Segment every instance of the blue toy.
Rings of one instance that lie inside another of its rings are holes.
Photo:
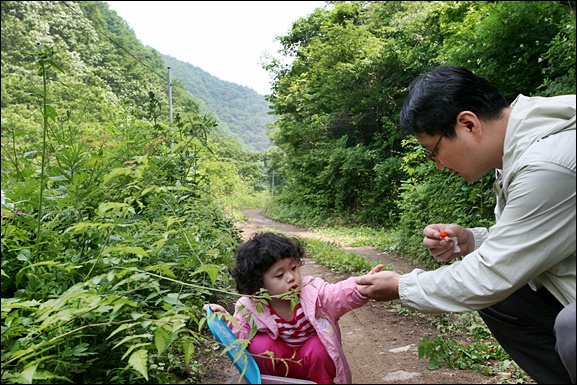
[[[226,352],[227,356],[231,359],[240,374],[233,377],[226,382],[229,383],[264,384],[316,384],[310,381],[285,377],[266,375],[261,375],[260,370],[256,362],[250,353],[246,349],[242,350],[241,346],[236,337],[225,322],[213,312],[209,305],[206,310],[207,323],[211,332],[217,341],[225,348],[230,347]]]

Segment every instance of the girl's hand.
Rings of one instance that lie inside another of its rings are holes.
[[[366,275],[370,275],[378,273],[380,271],[384,268],[384,265],[382,264],[380,264],[376,266]]]
[[[206,311],[207,307],[210,306],[212,311],[215,312],[217,312],[228,313],[225,308],[217,304],[206,304],[203,306],[203,310]]]
[[[374,267],[371,271],[364,275],[358,276],[355,281],[356,287],[358,291],[365,296],[369,296],[364,293],[366,293],[366,289],[365,285],[359,283],[361,282],[365,282],[364,277],[374,276],[374,275],[378,273],[384,268],[384,264],[378,264],[378,265]],[[365,292],[360,292],[363,291]]]

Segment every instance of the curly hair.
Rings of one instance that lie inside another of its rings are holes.
[[[256,294],[264,285],[263,276],[266,271],[276,262],[283,259],[293,257],[299,267],[303,265],[303,260],[306,256],[305,250],[301,242],[296,238],[269,232],[261,232],[255,234],[252,238],[238,246],[235,252],[236,262],[235,266],[230,269],[230,273],[235,279],[237,291],[241,294],[250,295]]]

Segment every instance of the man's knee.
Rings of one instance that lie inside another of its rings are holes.
[[[565,307],[561,310],[556,318],[555,323],[555,329],[556,335],[565,335],[568,333],[572,333],[573,337],[573,341],[575,341],[575,333],[576,311],[576,303],[574,302]]]
[[[556,337],[556,350],[561,358],[571,377],[573,383],[576,382],[576,312],[576,305],[574,301],[573,303],[565,307],[557,316],[555,321],[554,330]]]

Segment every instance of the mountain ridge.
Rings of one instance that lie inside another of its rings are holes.
[[[214,114],[223,122],[227,124],[230,130],[244,146],[246,151],[264,152],[272,145],[267,134],[268,126],[276,120],[273,115],[269,114],[269,105],[264,96],[248,87],[224,80],[212,75],[201,68],[180,60],[168,54],[162,53],[152,47],[148,47],[156,50],[161,56],[175,78],[181,81],[194,98],[203,101],[207,109]]]

